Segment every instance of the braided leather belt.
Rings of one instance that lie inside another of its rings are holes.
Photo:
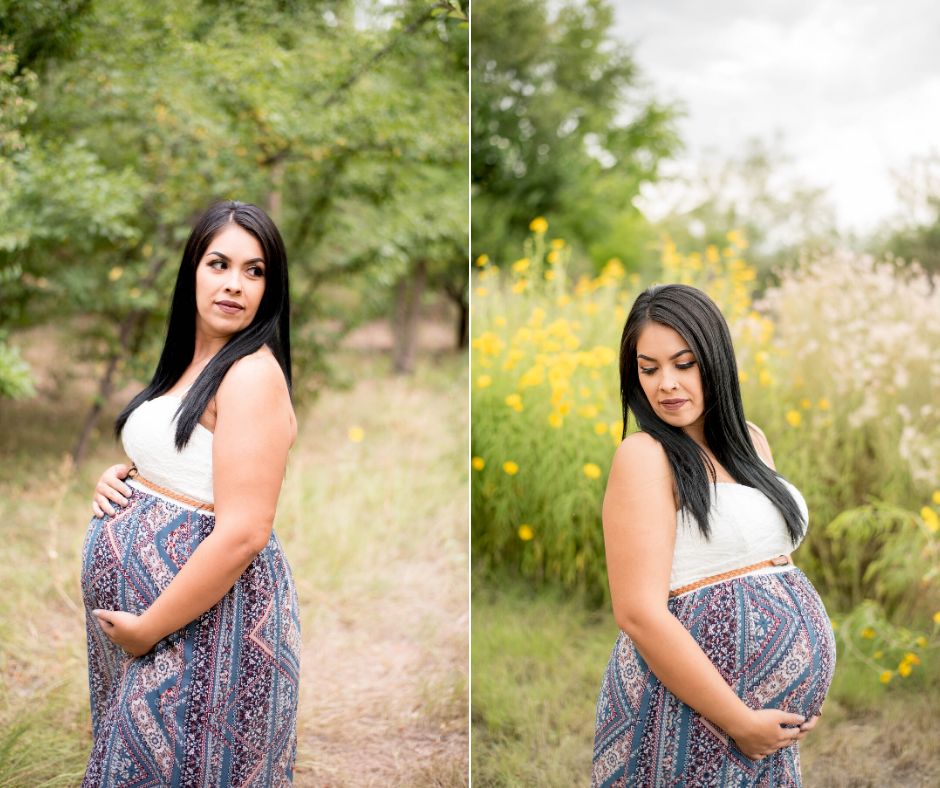
[[[778,557],[709,577],[703,579],[674,590],[669,592],[669,597],[673,598],[705,586],[743,575],[756,570],[767,567],[792,565],[789,555],[782,555]]]
[[[127,475],[129,478],[133,479],[154,491],[175,500],[205,511],[214,513],[214,505],[192,499],[160,486],[146,479],[140,475],[136,465],[132,463]]]

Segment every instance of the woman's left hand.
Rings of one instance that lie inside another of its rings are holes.
[[[819,713],[807,719],[803,724],[799,726],[799,729],[804,732],[807,732],[813,729],[818,721],[822,714],[822,708],[821,706]]]
[[[114,643],[133,656],[138,657],[143,655],[150,651],[155,644],[144,630],[141,618],[133,614],[121,611],[95,610],[93,612],[106,636]]]

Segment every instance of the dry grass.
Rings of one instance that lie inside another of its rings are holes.
[[[468,718],[467,446],[468,420],[466,356],[440,355],[422,365],[414,379],[391,379],[383,356],[356,351],[341,359],[356,385],[348,392],[328,392],[300,419],[301,431],[293,451],[275,526],[295,575],[302,604],[303,650],[297,786],[466,786],[469,765]],[[107,438],[97,435],[85,466],[77,472],[62,457],[72,446],[86,408],[86,380],[75,368],[56,385],[50,372],[40,397],[29,403],[0,402],[0,598],[0,787],[79,786],[91,744],[84,628],[79,579],[81,545],[90,516],[89,492],[102,468],[122,459],[122,452]],[[54,360],[54,338],[39,334],[32,359]],[[346,431],[355,423],[366,431],[365,441],[353,444]]]

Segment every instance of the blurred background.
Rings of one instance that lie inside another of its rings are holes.
[[[0,521],[4,538],[0,576],[0,786],[78,786],[91,746],[79,565],[93,487],[103,469],[125,458],[111,437],[111,421],[154,371],[181,252],[194,220],[217,198],[260,204],[278,223],[290,257],[295,405],[300,423],[275,526],[295,574],[301,599],[304,649],[296,786],[466,785],[468,780],[467,399],[468,290],[467,227],[469,4],[455,0],[248,0],[241,2],[161,0],[0,0]]]
[[[940,25],[940,9],[910,1],[891,10],[878,3],[735,3],[481,0],[475,5],[471,65],[472,280],[471,383],[472,732],[474,785],[568,786],[589,781],[597,693],[617,632],[610,608],[600,511],[610,462],[623,430],[617,362],[622,326],[635,296],[653,282],[683,282],[702,288],[719,303],[733,331],[747,416],[766,432],[779,470],[806,495],[810,512],[809,534],[794,558],[821,594],[833,621],[839,648],[837,670],[823,720],[800,745],[805,786],[936,785],[940,747],[920,721],[940,713],[940,607],[938,533],[940,529],[940,296],[936,279],[940,266],[940,70],[930,44]]]

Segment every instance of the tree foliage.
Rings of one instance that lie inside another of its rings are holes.
[[[0,237],[7,239],[0,255],[0,271],[13,267],[21,273],[0,292],[1,325],[24,325],[68,314],[86,315],[78,351],[107,365],[99,400],[128,377],[147,378],[155,363],[181,248],[194,219],[214,200],[231,198],[257,203],[273,214],[291,256],[295,365],[299,397],[314,391],[328,373],[323,354],[343,331],[386,305],[390,286],[418,252],[440,258],[439,237],[446,236],[448,249],[466,238],[466,224],[455,220],[466,192],[467,35],[461,5],[412,1],[368,6],[348,0],[247,0],[230,4],[211,0],[101,0],[88,11],[87,4],[66,5],[79,33],[49,42],[23,22],[18,40],[37,42],[30,55],[44,66],[35,94],[36,109],[23,132],[24,147],[11,158],[16,176]]]
[[[680,145],[674,126],[677,110],[643,94],[637,68],[627,47],[612,36],[613,10],[607,0],[567,0],[551,15],[544,0],[479,0],[474,12],[471,121],[474,255],[506,256],[520,246],[532,218],[545,215],[555,231],[586,246],[591,240],[606,234],[626,214],[636,214],[631,203],[643,182],[657,179],[661,160],[673,154]]]

